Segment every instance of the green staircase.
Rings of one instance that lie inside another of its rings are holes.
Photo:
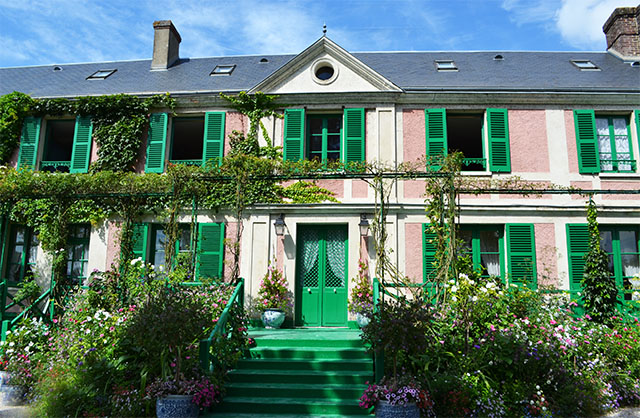
[[[227,386],[227,394],[223,402],[211,412],[211,417],[305,417],[351,417],[368,415],[368,411],[358,407],[359,398],[366,387],[365,382],[374,380],[372,356],[366,352],[359,337],[359,331],[344,329],[320,329],[257,330],[249,334],[256,342],[256,346],[250,350],[248,358],[241,360],[236,369],[230,372],[230,382]]]

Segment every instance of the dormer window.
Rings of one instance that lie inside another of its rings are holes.
[[[212,71],[210,74],[211,76],[226,75],[231,75],[234,70],[236,66],[237,65],[217,65]]]

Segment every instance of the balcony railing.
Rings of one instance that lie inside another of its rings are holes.
[[[463,166],[467,167],[471,165],[481,165],[484,170],[486,170],[486,159],[484,158],[464,158],[462,162]]]
[[[40,170],[44,171],[48,169],[48,171],[61,172],[69,172],[71,167],[71,161],[40,161]]]
[[[169,163],[172,164],[179,165],[198,166],[202,165],[202,159],[199,159],[195,160],[169,160]]]
[[[608,172],[632,172],[636,171],[636,161],[631,159],[631,154],[619,154],[618,155],[624,158],[612,159],[600,159],[600,165],[601,171]],[[623,157],[626,156],[626,158]]]

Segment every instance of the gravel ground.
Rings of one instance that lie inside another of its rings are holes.
[[[640,408],[625,408],[609,414],[605,417],[616,418],[631,418],[640,417]]]
[[[0,418],[25,418],[30,416],[29,412],[29,408],[26,406],[10,406],[0,405]]]

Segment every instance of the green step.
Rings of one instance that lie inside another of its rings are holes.
[[[339,359],[311,360],[273,359],[242,359],[237,362],[236,369],[253,369],[258,368],[264,370],[303,370],[326,371],[342,371],[346,370],[361,371],[368,371],[373,372],[373,363],[371,358],[365,359],[351,359],[347,360]]]
[[[261,348],[257,347],[250,350],[250,356],[253,358],[278,359],[305,359],[309,360],[318,359],[371,359],[371,355],[363,348],[348,348],[336,349],[332,347],[322,347],[302,349],[298,347],[285,346],[278,348]]]
[[[364,384],[353,385],[333,384],[302,384],[298,383],[294,384],[284,383],[263,383],[254,382],[250,383],[231,383],[226,386],[227,396],[242,397],[278,397],[284,394],[288,397],[303,398],[342,399],[359,399],[367,386]]]
[[[258,339],[255,339],[256,343],[256,347],[290,347],[311,348],[320,347],[343,348],[362,348],[364,343],[359,339],[340,340],[332,339],[301,339],[297,340],[287,339],[262,338]]]
[[[201,418],[205,417],[218,418],[300,418],[304,417],[321,418],[362,418],[363,414],[354,415],[334,414],[279,414],[267,413],[263,414],[241,413],[203,413],[201,412],[199,416]]]
[[[367,415],[368,411],[358,406],[358,400],[337,400],[335,399],[325,400],[314,398],[267,398],[245,397],[226,397],[221,405],[217,406],[214,412],[252,413],[285,414],[296,414],[300,415],[311,414],[331,414],[343,416],[346,415]]]
[[[371,372],[346,371],[334,371],[324,372],[301,370],[241,370],[237,369],[229,372],[229,377],[232,383],[241,382],[250,383],[254,382],[267,383],[291,383],[314,384],[343,384],[352,385],[363,384],[367,381],[371,381],[373,376]]]

